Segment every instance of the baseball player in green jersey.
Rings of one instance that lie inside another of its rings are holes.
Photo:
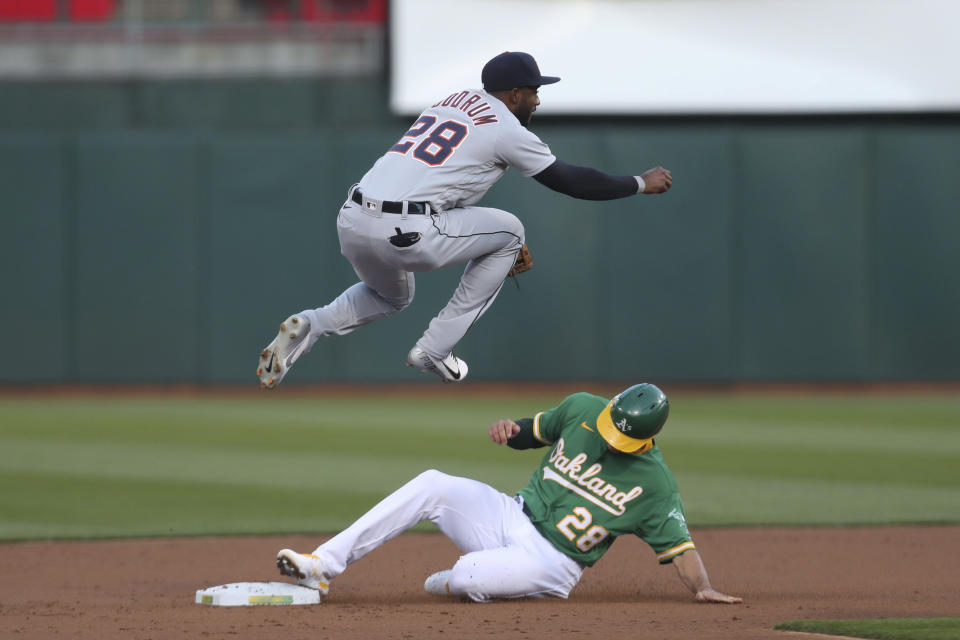
[[[518,449],[550,446],[527,486],[511,497],[483,483],[431,470],[424,472],[381,501],[349,527],[307,555],[283,548],[276,559],[281,573],[297,579],[300,584],[327,594],[330,581],[366,554],[420,522],[429,519],[464,552],[452,569],[430,575],[423,586],[431,594],[465,596],[480,603],[499,598],[538,597],[567,597],[586,568],[596,563],[619,535],[636,534],[651,546],[660,564],[673,563],[682,582],[703,602],[740,603],[741,599],[715,591],[688,531],[677,485],[654,440],[670,413],[668,399],[658,387],[646,383],[633,386],[609,400],[587,393],[572,394],[555,407],[522,420],[499,420],[488,428],[492,441]]]

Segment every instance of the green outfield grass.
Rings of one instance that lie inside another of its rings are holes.
[[[869,619],[857,620],[841,620],[827,621],[805,620],[791,621],[775,625],[775,629],[780,630],[796,631],[877,640],[954,640],[960,636],[960,617],[946,618]]]
[[[511,494],[526,483],[543,450],[518,452],[488,442],[485,427],[497,417],[524,417],[556,403],[562,394],[484,395],[453,390],[429,397],[377,396],[313,397],[281,391],[241,396],[0,396],[0,539],[299,532],[332,532],[342,527],[390,491],[424,469],[432,468],[481,480]],[[960,521],[960,397],[949,395],[885,396],[705,394],[671,391],[671,419],[657,441],[678,479],[691,525],[935,523]]]

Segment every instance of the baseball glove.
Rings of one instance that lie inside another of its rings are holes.
[[[527,245],[523,244],[517,256],[514,266],[508,273],[508,277],[515,277],[520,273],[524,272],[532,268],[533,264],[532,257]]]

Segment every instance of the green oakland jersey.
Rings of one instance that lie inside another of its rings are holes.
[[[596,419],[609,400],[587,393],[578,393],[567,397],[556,407],[537,414],[533,421],[533,436],[541,443],[552,446],[533,475],[529,484],[519,492],[531,520],[538,530],[562,552],[586,566],[592,566],[608,549],[618,535],[636,534],[652,547],[660,563],[669,563],[679,554],[694,547],[686,525],[684,510],[676,483],[657,446],[640,455],[611,452],[597,430]]]

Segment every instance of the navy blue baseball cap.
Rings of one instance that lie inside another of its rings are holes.
[[[561,78],[541,75],[538,65],[532,56],[528,53],[507,51],[491,59],[482,69],[481,78],[485,91],[499,91],[522,87],[537,87],[558,82]]]

